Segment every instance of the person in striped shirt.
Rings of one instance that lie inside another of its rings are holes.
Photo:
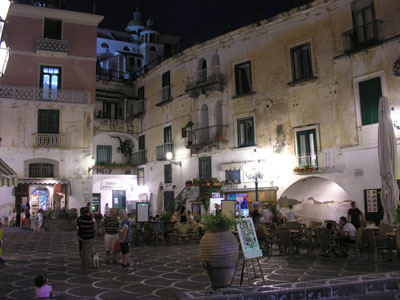
[[[114,246],[116,242],[118,239],[118,232],[119,224],[118,220],[116,216],[116,210],[115,208],[111,208],[109,215],[103,220],[103,229],[105,248],[106,248],[107,262],[108,264],[110,261],[110,253],[114,250]],[[116,264],[117,262],[119,252],[114,251],[114,256],[113,263]]]
[[[78,235],[82,242],[81,268],[85,269],[91,266],[91,259],[93,244],[94,246],[95,228],[93,218],[90,214],[89,207],[84,207],[82,211],[83,214],[78,218]]]

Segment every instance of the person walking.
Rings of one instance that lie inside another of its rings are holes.
[[[108,264],[110,261],[110,255],[112,251],[114,256],[113,262],[117,264],[118,257],[118,253],[114,252],[114,246],[118,238],[119,223],[116,214],[116,209],[112,208],[108,216],[106,216],[103,222],[103,227],[104,241],[106,250],[107,262]]]
[[[348,211],[347,218],[354,226],[357,230],[359,228],[361,224],[361,223],[359,222],[363,220],[363,216],[362,213],[359,208],[356,207],[356,204],[353,200],[351,203],[351,207]]]
[[[127,212],[124,208],[119,211],[119,214],[121,222],[119,228],[119,236],[120,246],[123,257],[123,261],[122,265],[123,267],[127,267],[129,266],[128,262],[129,256],[129,242],[130,244],[132,238],[131,235],[131,225],[130,220],[127,216]]]
[[[95,230],[94,222],[88,207],[84,207],[82,210],[83,215],[78,218],[78,235],[82,242],[81,268],[86,269],[91,265],[91,261],[92,249],[94,244]]]

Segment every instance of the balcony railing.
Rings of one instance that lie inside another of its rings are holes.
[[[96,71],[96,79],[108,81],[122,82],[131,81],[135,79],[135,74],[133,73],[128,72],[124,72],[113,70],[103,69],[101,68]]]
[[[39,51],[49,51],[54,52],[67,53],[68,51],[68,42],[65,40],[60,40],[44,38],[39,38],[37,39],[36,50]]]
[[[187,135],[186,148],[196,148],[209,145],[216,144],[220,142],[227,142],[227,131],[228,125],[215,125],[213,126],[200,128],[192,130],[187,131]]]
[[[8,86],[0,85],[0,98],[4,98],[16,100],[34,101],[57,102],[69,103],[80,104],[89,104],[90,96],[90,92],[86,91],[69,90],[61,89],[55,90],[39,88],[30,87],[14,86]]]
[[[194,77],[190,78],[186,86],[185,91],[190,93],[198,89],[216,89],[222,92],[225,81],[225,77],[220,71],[220,65],[212,67],[211,69],[203,69],[199,71]]]
[[[135,166],[142,164],[146,164],[147,162],[147,151],[145,150],[140,150],[140,151],[133,153],[132,158],[132,164]]]
[[[162,88],[161,95],[162,99],[158,104],[157,102],[156,106],[162,106],[168,103],[172,100],[171,95],[171,86],[166,86]]]
[[[306,173],[312,171],[322,171],[326,173],[341,172],[344,170],[344,163],[341,149],[335,148],[329,148],[331,149],[326,149],[316,152],[304,155],[295,155],[294,158],[295,171],[302,173],[302,172]]]
[[[165,160],[166,158],[166,153],[169,152],[173,152],[173,144],[171,143],[167,143],[156,147],[157,153],[157,157],[156,155],[157,160]]]
[[[110,131],[125,132],[126,130],[126,125],[125,120],[121,119],[101,118],[97,117],[95,118],[94,127],[97,129],[103,131]]]
[[[359,50],[366,49],[369,47],[382,43],[383,39],[382,21],[378,20],[373,21],[356,27],[348,31],[343,33],[344,47],[344,51],[347,53],[351,53]]]
[[[34,135],[34,139],[33,146],[38,147],[61,147],[62,143],[61,135],[59,134],[58,134],[39,133],[35,134]]]
[[[137,117],[138,116],[145,112],[145,100],[138,100],[133,102],[133,117]]]

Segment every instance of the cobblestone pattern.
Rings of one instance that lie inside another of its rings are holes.
[[[33,299],[35,295],[33,278],[42,271],[47,271],[49,283],[62,299],[96,299],[100,300],[121,299],[174,299],[175,292],[211,290],[211,286],[207,275],[202,267],[197,244],[185,244],[155,247],[150,246],[138,247],[131,247],[132,256],[129,269],[114,265],[103,264],[105,255],[101,237],[96,238],[96,249],[100,251],[101,265],[99,269],[81,271],[76,232],[36,232],[4,227],[4,239],[3,254],[6,264],[0,267],[0,299]],[[380,259],[375,263],[354,254],[347,258],[322,258],[316,250],[311,256],[304,255],[278,256],[274,255],[260,259],[267,285],[281,288],[300,287],[305,284],[304,281],[322,282],[334,282],[335,278],[347,276],[365,276],[373,273],[390,272],[400,270],[399,263],[385,262]],[[262,280],[258,278],[248,280],[245,273],[244,285],[262,284]],[[239,286],[241,266],[239,264],[232,287]],[[254,273],[250,272],[250,278]]]

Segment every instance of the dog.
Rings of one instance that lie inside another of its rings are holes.
[[[93,262],[93,266],[97,268],[101,267],[100,266],[99,255],[98,251],[95,250],[93,246],[92,248],[92,252]]]

